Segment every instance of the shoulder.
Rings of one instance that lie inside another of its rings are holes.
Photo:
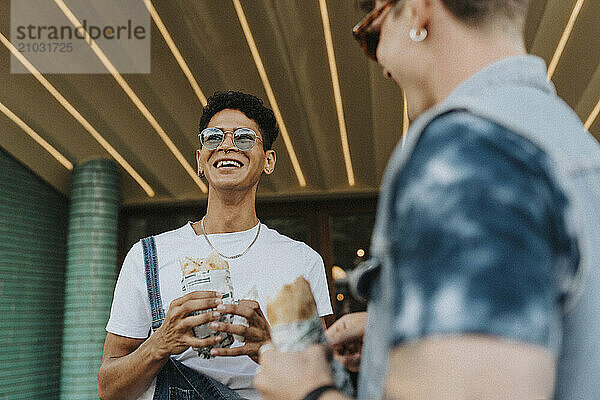
[[[181,227],[171,230],[155,235],[153,235],[157,243],[159,242],[162,243],[173,242],[177,241],[178,242],[187,240],[193,230],[189,225],[189,223],[187,223]]]
[[[261,225],[269,245],[276,247],[278,251],[286,251],[289,255],[293,255],[299,257],[311,259],[321,259],[321,256],[313,249],[305,243],[291,238],[280,233],[274,229],[270,228],[264,224]]]
[[[187,240],[190,236],[190,232],[194,232],[187,222],[184,226],[164,232],[157,234],[146,236],[148,237],[141,238],[135,243],[131,246],[130,252],[136,252],[141,254],[143,247],[141,243],[143,239],[153,237],[158,247],[158,244],[173,242],[177,241],[178,242]]]
[[[155,239],[156,250],[159,255],[159,268],[163,267],[165,262],[169,261],[174,250],[182,248],[188,245],[193,234],[193,231],[187,224],[182,227],[154,235],[143,238],[134,243],[125,258],[124,265],[135,265],[143,269],[144,263],[144,249],[142,244],[142,240],[151,237]]]
[[[401,182],[405,185],[411,185],[422,189],[446,189],[450,187],[468,191],[473,185],[491,190],[498,188],[498,184],[522,187],[526,192],[543,187],[543,191],[547,196],[557,188],[557,182],[553,173],[552,163],[548,155],[541,149],[524,137],[500,125],[465,111],[453,111],[438,116],[426,126],[403,172]]]
[[[458,151],[472,150],[479,154],[490,153],[518,160],[525,164],[520,167],[538,167],[549,162],[548,158],[542,149],[523,136],[501,125],[463,110],[455,110],[440,115],[431,121],[426,127],[423,132],[415,152],[423,151],[444,154],[449,157],[457,157],[461,156]],[[486,160],[482,157],[473,160]]]
[[[483,133],[498,128],[504,129],[499,125],[491,121],[476,115],[466,110],[452,110],[441,114],[432,119],[426,127],[424,132],[429,132],[430,135],[435,134],[442,135],[446,132],[451,132],[462,131],[474,133],[478,132]]]
[[[143,247],[140,240],[133,244],[127,253],[124,260],[123,266],[130,264],[143,264]]]
[[[414,223],[414,228],[422,230],[425,225],[437,232],[460,233],[464,236],[469,228],[472,233],[486,229],[490,232],[498,232],[499,227],[515,235],[519,233],[517,226],[522,228],[521,234],[545,237],[549,226],[564,229],[563,219],[568,206],[568,202],[555,177],[549,156],[522,136],[495,123],[464,111],[454,111],[439,116],[426,127],[406,166],[395,185],[395,209],[398,215]]]

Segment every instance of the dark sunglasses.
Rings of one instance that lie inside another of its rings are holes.
[[[223,131],[222,129],[213,127],[211,128],[206,128],[199,133],[199,139],[203,147],[209,150],[215,150],[223,143],[226,133],[232,133],[234,145],[241,151],[247,151],[253,148],[254,145],[257,140],[263,143],[263,142],[254,131],[248,128],[239,128],[232,131]]]
[[[391,0],[380,7],[372,10],[353,28],[353,33],[354,37],[359,43],[362,49],[368,58],[377,61],[376,52],[379,41],[380,31],[371,29],[371,26],[376,19],[384,12],[396,3],[399,0]]]

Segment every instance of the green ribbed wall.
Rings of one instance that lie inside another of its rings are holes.
[[[118,220],[120,197],[119,172],[114,162],[107,160],[92,160],[74,168],[71,181],[71,205],[69,217],[68,251],[65,284],[65,303],[61,381],[61,399],[97,399],[97,375],[100,364],[105,334],[105,326],[109,315],[116,275]]]
[[[0,399],[58,399],[59,394],[61,341],[63,321],[64,275],[66,260],[66,240],[68,209],[68,200],[0,148],[0,314]]]

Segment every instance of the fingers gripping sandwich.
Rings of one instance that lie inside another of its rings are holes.
[[[326,344],[325,332],[317,311],[317,307],[308,281],[302,277],[298,277],[292,284],[286,285],[281,289],[275,298],[268,302],[267,309],[267,314],[271,327],[271,339],[274,346],[280,351],[286,352],[295,351],[303,351],[311,345],[320,343]],[[343,392],[348,395],[353,395],[353,389],[348,372],[339,362],[332,360],[331,364],[335,385]]]
[[[228,262],[219,256],[216,252],[212,252],[207,258],[202,259],[198,259],[187,257],[180,259],[180,265],[182,272],[182,291],[186,293],[199,290],[202,291],[217,291],[223,294],[222,299],[223,303],[233,303],[233,287],[231,281]],[[211,358],[210,349],[214,347],[230,347],[234,340],[232,334],[212,331],[207,323],[193,328],[195,336],[202,339],[218,335],[222,336],[222,340],[218,343],[213,345],[200,348],[194,348],[200,357],[206,359]],[[220,321],[230,323],[233,321],[233,316],[229,314],[225,314],[221,316]],[[202,313],[211,312],[215,309],[196,311],[191,315],[198,315]]]

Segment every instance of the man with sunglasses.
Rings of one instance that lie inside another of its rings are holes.
[[[209,98],[200,120],[200,148],[196,153],[198,174],[206,178],[209,188],[206,215],[199,221],[156,236],[154,244],[143,241],[134,245],[126,257],[117,282],[104,350],[103,362],[99,372],[99,396],[103,399],[204,399],[209,400],[260,399],[252,384],[258,365],[258,349],[270,338],[269,325],[264,315],[267,299],[276,295],[283,285],[303,276],[310,282],[320,317],[332,313],[323,262],[320,256],[305,244],[286,237],[260,223],[255,210],[256,191],[262,174],[272,174],[277,160],[272,145],[278,134],[278,128],[273,112],[264,106],[262,100],[248,94],[230,91],[216,94]],[[211,256],[228,262],[235,299],[244,299],[237,304],[225,304],[219,293],[197,291],[182,296],[180,262],[185,259],[206,260]],[[194,337],[191,328],[208,322],[212,330],[244,337],[243,343],[235,342],[231,347],[211,348],[210,359],[202,359],[192,348],[218,344],[222,336],[200,339]],[[223,313],[244,317],[248,324],[218,322]],[[157,268],[152,270],[152,248],[157,258]],[[199,315],[189,315],[195,311],[207,311]]]
[[[328,340],[349,367],[357,360],[343,351],[346,343],[364,338],[359,381],[359,399],[383,399],[516,399],[594,400],[600,398],[600,179],[600,145],[585,129],[576,114],[557,97],[543,60],[526,54],[523,33],[528,0],[390,0],[375,2],[373,9],[353,31],[368,57],[382,65],[385,74],[405,90],[411,122],[405,144],[394,151],[384,177],[371,249],[380,265],[367,264],[355,281],[355,289],[369,300],[367,321],[364,314],[348,315],[328,329]],[[265,400],[283,399],[332,400],[345,398],[333,388],[324,348],[316,346],[303,353],[291,354],[267,350],[260,356],[261,370],[254,382]]]

